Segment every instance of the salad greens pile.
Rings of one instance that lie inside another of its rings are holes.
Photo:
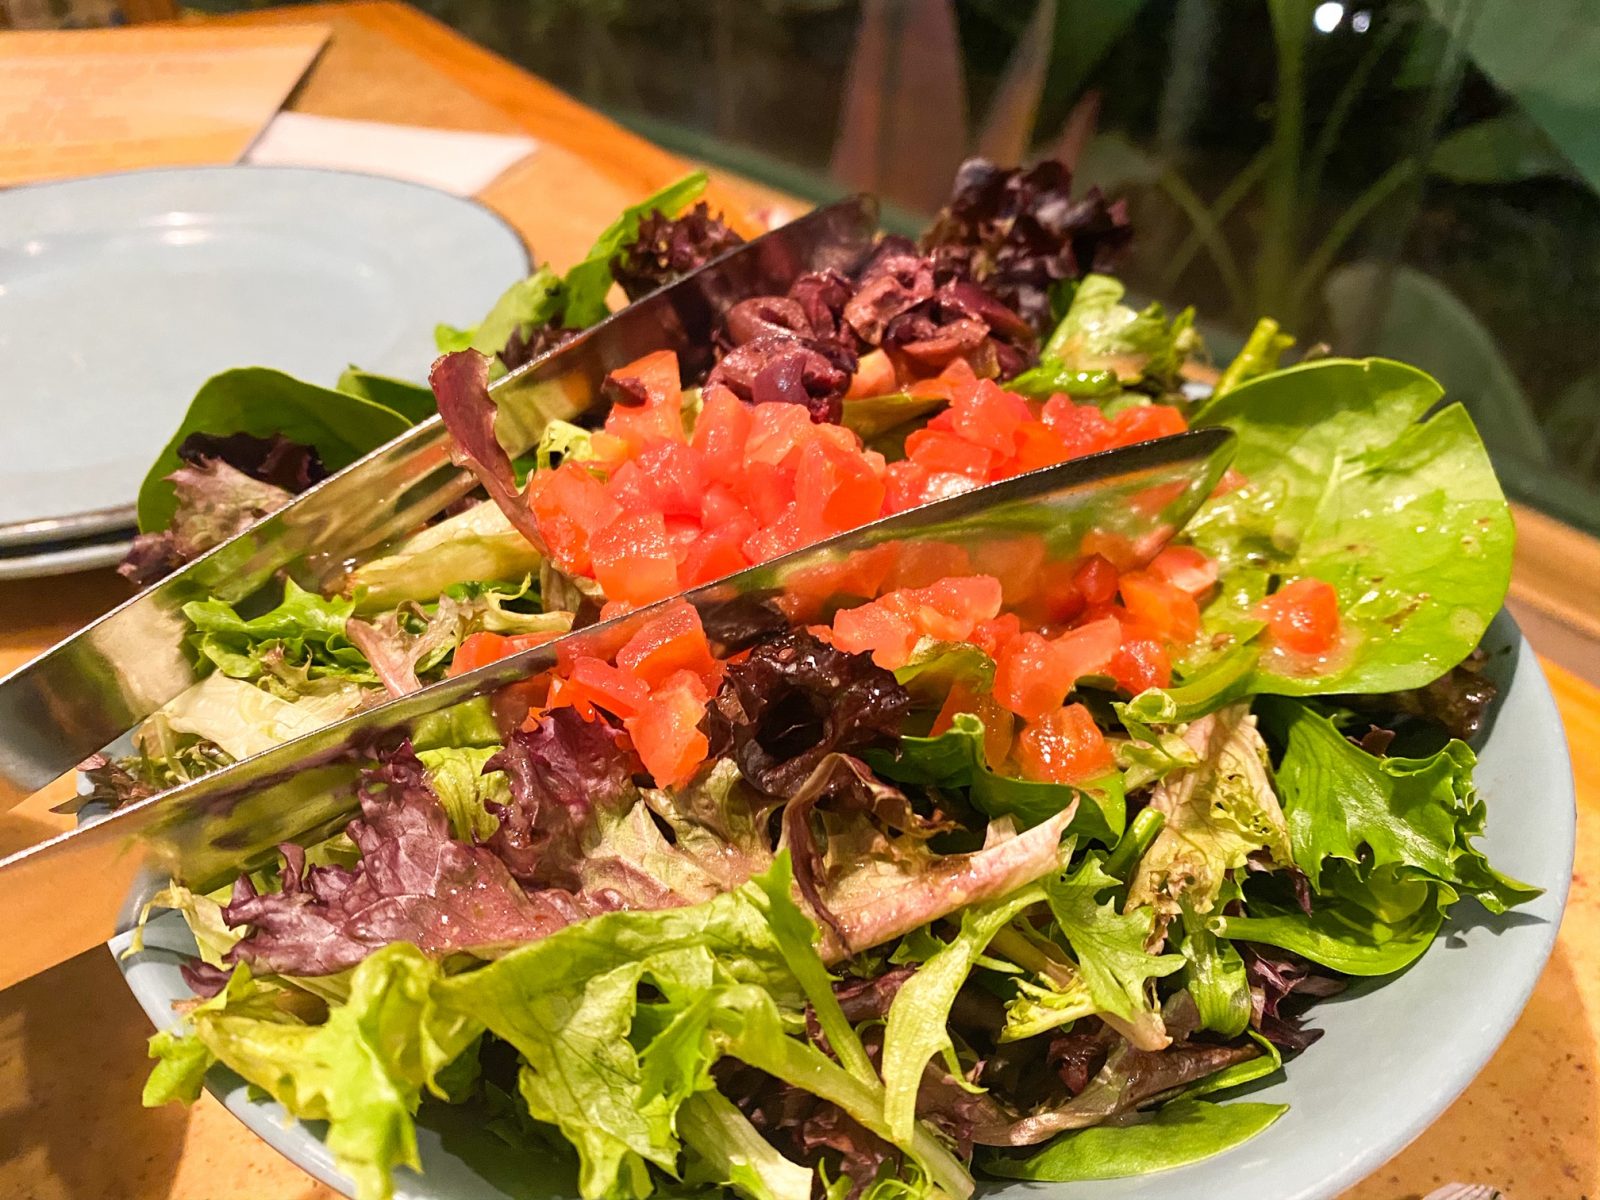
[[[1255,1138],[1286,1109],[1227,1093],[1285,1070],[1318,1039],[1306,1010],[1354,978],[1390,976],[1423,955],[1458,902],[1501,913],[1538,893],[1495,870],[1475,843],[1487,824],[1471,746],[1494,694],[1477,647],[1507,591],[1513,535],[1507,507],[1471,421],[1425,373],[1396,362],[1326,358],[1279,366],[1293,341],[1264,319],[1231,365],[1210,371],[1192,313],[1133,308],[1110,270],[1129,233],[1121,209],[1094,193],[1067,204],[1071,178],[1057,163],[1011,172],[974,161],[921,244],[888,237],[853,271],[811,272],[788,293],[734,306],[711,373],[680,392],[676,364],[656,356],[615,373],[616,406],[601,429],[555,423],[515,471],[465,433],[458,444],[499,502],[478,499],[358,563],[337,591],[189,603],[190,647],[208,675],[144,725],[133,757],[90,763],[95,799],[118,803],[222,767],[346,714],[655,598],[634,589],[659,560],[714,576],[729,553],[770,555],[807,538],[806,495],[873,516],[1038,465],[1200,425],[1231,428],[1239,444],[1230,477],[1154,562],[1106,542],[1064,571],[1035,567],[1029,590],[987,560],[880,564],[871,583],[815,612],[757,610],[707,627],[684,605],[632,631],[626,644],[446,712],[364,765],[349,828],[203,894],[174,882],[153,904],[180,912],[195,934],[194,1001],[153,1042],[146,1104],[192,1100],[221,1063],[302,1120],[326,1122],[326,1145],[362,1200],[391,1197],[397,1169],[419,1170],[418,1109],[457,1106],[511,1145],[536,1148],[585,1200],[730,1189],[752,1200],[966,1198],[980,1179],[1099,1180],[1182,1166]],[[171,569],[433,410],[433,392],[352,371],[331,391],[255,369],[208,382],[144,488],[134,578]],[[438,403],[453,431],[494,411],[483,383],[603,316],[613,281],[634,298],[738,244],[690,177],[627,211],[565,275],[541,267],[470,330],[442,329]]]

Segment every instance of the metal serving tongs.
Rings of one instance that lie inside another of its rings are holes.
[[[353,784],[360,764],[382,749],[450,727],[455,707],[583,655],[610,656],[634,632],[670,605],[689,603],[698,610],[709,637],[725,651],[750,642],[752,633],[827,619],[837,607],[866,600],[891,587],[923,585],[943,576],[982,572],[999,577],[1009,609],[1045,602],[1061,567],[1092,551],[1114,555],[1127,567],[1148,562],[1185,523],[1218,482],[1233,454],[1234,436],[1224,429],[1206,429],[1070,461],[892,516],[621,617],[601,623],[363,711],[0,861],[0,915],[26,938],[7,937],[0,952],[0,988],[95,945],[137,922],[139,905],[163,879],[175,879],[195,890],[210,890],[246,869],[267,862],[280,842],[311,843],[335,832],[357,807]]]
[[[200,671],[184,648],[188,629],[182,605],[212,596],[236,603],[256,592],[280,570],[311,591],[339,576],[350,561],[419,526],[476,487],[476,478],[451,461],[451,441],[440,418],[431,418],[310,489],[283,508],[131,599],[0,681],[0,812],[10,808],[127,732],[198,680]],[[690,370],[709,352],[714,322],[730,305],[747,297],[783,292],[805,270],[847,266],[870,245],[877,227],[877,202],[863,195],[824,207],[733,250],[600,322],[549,354],[498,380],[490,389],[499,405],[515,404],[528,445],[506,447],[513,455],[531,449],[551,419],[579,420],[602,409],[601,384],[609,372],[651,351],[673,349]]]

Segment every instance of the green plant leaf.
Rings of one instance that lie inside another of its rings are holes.
[[[1350,643],[1326,661],[1303,665],[1267,647],[1247,690],[1286,694],[1398,691],[1428,683],[1464,659],[1478,643],[1504,598],[1509,582],[1513,536],[1510,512],[1471,420],[1458,405],[1421,420],[1442,395],[1438,383],[1418,369],[1380,359],[1313,362],[1262,376],[1205,405],[1196,423],[1231,427],[1239,438],[1235,462],[1248,484],[1207,502],[1186,532],[1203,551],[1220,560],[1225,594],[1238,579],[1318,577],[1335,587]],[[1206,617],[1214,632],[1220,607],[1214,603]]]
[[[628,208],[600,234],[586,256],[562,277],[564,300],[562,323],[569,328],[584,328],[602,319],[609,313],[605,298],[612,286],[611,261],[623,246],[637,236],[640,223],[652,212],[658,210],[673,218],[700,197],[708,182],[704,171],[696,171],[663,188],[639,203]]]
[[[1126,1024],[1161,1031],[1162,1022],[1149,982],[1183,969],[1185,957],[1175,954],[1155,955],[1146,948],[1154,932],[1155,910],[1141,906],[1120,914],[1112,898],[1099,903],[1099,897],[1121,888],[1121,882],[1104,871],[1101,856],[1090,854],[1074,870],[1047,877],[1043,884],[1051,913],[1076,958],[1078,968],[1098,1012],[1115,1016]]]
[[[513,283],[497,300],[479,324],[469,329],[459,329],[442,324],[435,328],[435,342],[441,353],[472,349],[489,356],[495,356],[505,349],[513,334],[527,335],[533,328],[559,318],[567,299],[561,279],[548,266],[541,266],[530,275]],[[504,364],[497,364],[502,372]]]
[[[1288,1110],[1288,1105],[1238,1102],[1222,1105],[1192,1099],[1171,1102],[1146,1121],[1128,1125],[1096,1127],[1063,1134],[1032,1155],[1019,1159],[996,1155],[983,1160],[981,1168],[985,1173],[1006,1178],[1055,1182],[1108,1180],[1167,1170],[1206,1159],[1241,1144],[1265,1130]]]
[[[226,435],[245,433],[264,438],[280,434],[291,441],[314,447],[329,470],[338,470],[408,429],[412,423],[397,411],[361,397],[307,383],[274,369],[254,367],[229,370],[212,377],[198,390],[178,428],[148,472],[140,488],[137,506],[140,529],[146,533],[168,527],[176,509],[175,492],[166,477],[179,468],[178,447],[193,432]]]
[[[1318,897],[1309,916],[1296,906],[1268,904],[1252,898],[1247,916],[1212,915],[1206,923],[1214,935],[1225,939],[1263,943],[1288,950],[1343,974],[1366,977],[1392,974],[1413,963],[1431,946],[1442,924],[1444,913],[1434,887],[1414,884],[1408,910],[1390,901],[1379,905],[1361,904],[1335,891]],[[1383,907],[1383,912],[1373,912],[1373,906]]]
[[[1120,774],[1087,783],[1081,788],[1019,779],[999,774],[988,766],[983,747],[984,727],[981,718],[964,712],[955,716],[950,729],[936,737],[901,737],[897,754],[883,751],[870,751],[866,757],[877,773],[897,781],[968,790],[973,805],[991,817],[1012,816],[1026,829],[1064,810],[1075,799],[1081,803],[1066,833],[1110,846],[1120,836],[1125,822],[1125,796]]]
[[[393,410],[413,424],[419,423],[436,414],[437,407],[431,388],[421,384],[364,371],[351,365],[341,375],[336,385],[338,391],[353,395]]]
[[[1476,759],[1468,745],[1455,739],[1429,758],[1375,757],[1350,742],[1330,719],[1297,702],[1272,698],[1259,704],[1262,722],[1284,751],[1277,772],[1296,862],[1316,890],[1324,890],[1323,875],[1329,860],[1344,860],[1366,879],[1372,872],[1391,869],[1396,880],[1435,882],[1455,893],[1470,895],[1496,913],[1537,896],[1540,891],[1496,872],[1472,842],[1485,830],[1486,806],[1471,782]]]

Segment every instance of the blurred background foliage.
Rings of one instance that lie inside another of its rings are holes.
[[[1053,154],[1075,163],[1081,180],[1128,198],[1138,234],[1124,275],[1144,296],[1197,307],[1218,358],[1230,354],[1257,314],[1273,315],[1306,346],[1407,358],[1434,372],[1473,412],[1511,490],[1555,516],[1600,531],[1600,0],[416,0],[433,14],[663,144],[815,201],[865,187],[891,200],[890,221],[912,228],[940,204],[957,162],[973,151],[1010,163]]]

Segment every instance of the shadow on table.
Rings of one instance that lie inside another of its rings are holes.
[[[106,949],[99,948],[0,993],[0,1176],[0,1196],[48,1200],[157,1200],[168,1195],[185,1139],[190,1114],[181,1108],[144,1110],[139,1096],[149,1063],[144,1049],[149,1024],[125,987]]]
[[[1466,1092],[1417,1141],[1340,1200],[1417,1200],[1440,1186],[1455,1182],[1493,1185],[1512,1197],[1594,1196],[1600,1181],[1600,1141],[1594,1134],[1600,1118],[1600,1054],[1591,1039],[1574,965],[1566,945],[1558,944],[1523,1015],[1503,1045]]]

